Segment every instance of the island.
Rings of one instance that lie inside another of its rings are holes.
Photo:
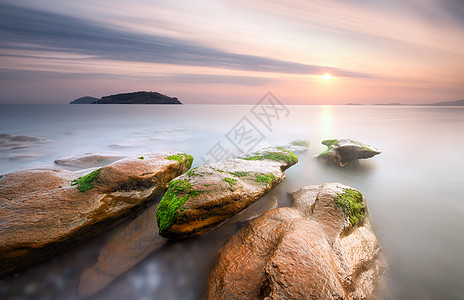
[[[176,98],[161,94],[157,92],[153,92],[139,91],[140,92],[125,93],[106,96],[98,98],[87,96],[76,99],[70,102],[70,104],[183,104]]]

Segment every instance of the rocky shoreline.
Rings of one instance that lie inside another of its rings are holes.
[[[244,228],[231,236],[219,252],[207,285],[205,299],[304,299],[308,298],[339,299],[367,298],[374,294],[387,268],[378,243],[370,225],[366,201],[360,191],[336,182],[315,186],[306,186],[293,193],[293,206],[276,208],[270,204],[258,215],[248,214],[246,209],[285,179],[284,171],[299,162],[295,154],[307,151],[310,142],[300,140],[281,147],[270,147],[238,157],[190,169],[193,159],[189,154],[178,152],[159,152],[143,154],[136,157],[108,156],[95,154],[55,160],[57,168],[49,170],[25,170],[4,175],[0,179],[0,276],[20,271],[37,262],[59,253],[128,219],[136,216],[120,234],[110,239],[102,249],[96,264],[82,273],[77,293],[84,297],[96,295],[119,276],[168,243],[181,243],[187,239],[194,239],[211,232],[244,210]],[[318,157],[342,167],[354,160],[367,157],[364,144],[350,140],[333,140],[328,150]],[[327,152],[349,145],[350,151]]]

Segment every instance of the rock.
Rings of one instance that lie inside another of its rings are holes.
[[[178,240],[190,238],[207,233],[252,204],[282,181],[285,177],[283,171],[297,162],[298,158],[292,153],[282,148],[268,148],[239,158],[222,161],[218,163],[195,168],[171,182],[157,209],[157,221],[160,235],[173,240]]]
[[[14,136],[7,134],[0,134],[0,151],[4,151],[17,150],[26,148],[30,148],[39,144],[43,144],[47,142],[47,140],[43,138],[40,138],[28,136]]]
[[[100,99],[98,98],[97,98],[89,96],[85,96],[74,100],[69,103],[71,104],[95,104]]]
[[[109,164],[121,159],[125,158],[126,156],[109,155],[91,154],[86,155],[69,157],[55,160],[54,163],[59,166],[62,167],[73,170],[79,169],[83,169],[97,167],[101,167]]]
[[[324,152],[320,154],[317,158],[332,162],[341,166],[343,166],[352,161],[359,159],[363,159],[370,158],[381,153],[381,151],[375,148],[357,141],[352,140],[348,139],[336,139],[332,140],[325,140],[320,143],[324,144],[329,148]]]
[[[129,157],[115,162],[99,169],[73,172],[65,170],[27,170],[7,174],[0,178],[0,262],[1,268],[0,275],[20,269],[63,250],[82,240],[89,238],[133,215],[146,203],[161,196],[170,181],[188,169],[193,161],[191,156],[174,152],[157,152],[138,157]]]
[[[82,273],[78,288],[78,292],[79,296],[86,297],[92,296],[102,290],[122,274],[130,269],[156,250],[162,247],[168,240],[161,237],[153,223],[156,217],[156,206],[151,206],[143,212],[127,225],[121,232],[110,239],[100,252],[96,264]]]
[[[367,210],[364,198],[360,192],[345,185],[334,183],[320,185],[306,186],[293,193],[294,202],[293,207],[279,208],[269,211],[251,222],[231,237],[219,252],[214,268],[209,276],[205,299],[363,299],[373,297],[380,280],[386,269],[379,245],[366,216]]]
[[[278,207],[278,199],[273,194],[269,199],[261,199],[243,211],[241,212],[231,219],[230,223],[235,223],[244,224],[260,216],[264,213],[270,210]],[[267,200],[263,202],[262,200]]]
[[[310,146],[310,142],[306,140],[302,140],[298,139],[289,143],[288,145],[284,146],[284,148],[294,153],[302,153],[308,151]]]

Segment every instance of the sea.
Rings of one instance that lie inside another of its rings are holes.
[[[181,151],[195,156],[193,167],[223,159],[262,147],[284,145],[296,139],[308,140],[311,144],[307,152],[298,153],[299,163],[285,171],[286,179],[267,195],[258,201],[256,211],[265,210],[268,202],[275,201],[278,206],[292,206],[289,193],[307,185],[340,182],[360,190],[366,198],[370,221],[390,267],[378,299],[464,299],[464,107],[402,106],[309,106],[284,105],[280,103],[240,105],[0,105],[0,154],[0,175],[28,168],[51,168],[56,159],[93,153],[130,156],[164,150]],[[92,299],[201,299],[217,252],[227,239],[247,222],[235,220],[227,223],[207,235],[185,242],[169,243],[147,255],[139,264],[117,278]],[[0,299],[80,299],[75,290],[83,270],[94,264],[103,245],[129,223],[126,222],[98,237],[88,241],[19,273],[0,279]],[[349,137],[382,150],[380,155],[341,168],[324,163],[314,158],[326,149],[321,140]]]

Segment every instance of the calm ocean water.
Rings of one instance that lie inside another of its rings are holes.
[[[131,105],[0,105],[0,133],[16,136],[32,136],[43,140],[0,145],[0,174],[32,167],[52,166],[55,159],[88,153],[99,153],[139,155],[145,152],[164,150],[179,150],[195,156],[194,167],[223,153],[238,153],[259,142],[259,146],[286,144],[294,139],[308,139],[311,143],[310,151],[299,155],[300,163],[286,171],[287,179],[260,202],[267,201],[273,196],[277,197],[279,206],[291,205],[287,193],[304,185],[339,182],[358,188],[366,197],[374,229],[390,265],[386,291],[381,297],[385,299],[462,299],[464,292],[464,197],[464,107],[338,106],[288,106],[283,110],[263,112],[252,106],[185,105],[179,106]],[[188,242],[168,244],[113,283],[103,294],[109,299],[200,299],[217,250],[238,225],[229,224],[206,236]],[[104,239],[92,240],[13,277],[0,279],[0,299],[76,299],[75,290],[82,269],[93,264]],[[326,148],[319,141],[332,138],[353,138],[383,150],[381,155],[344,168],[332,167],[319,162],[313,158]],[[245,140],[239,132],[248,134],[250,138]]]

